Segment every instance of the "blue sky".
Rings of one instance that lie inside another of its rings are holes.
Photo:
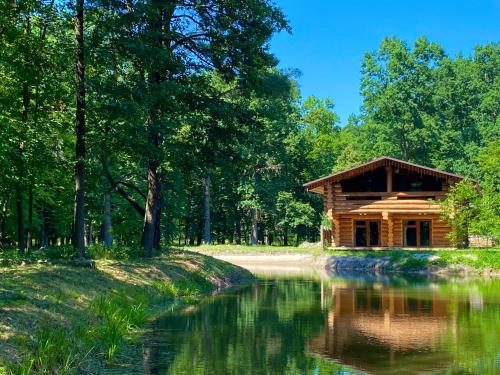
[[[398,1],[394,0],[362,1],[358,0],[275,0],[276,4],[285,12],[293,29],[291,35],[283,32],[275,36],[271,43],[271,49],[280,61],[279,67],[286,69],[299,69],[302,74],[298,79],[303,97],[314,95],[322,98],[329,97],[334,101],[343,126],[351,113],[358,113],[361,102],[359,91],[361,61],[365,52],[376,50],[384,36],[396,36],[411,43],[421,35],[443,46],[448,55],[454,55],[460,52],[464,55],[470,55],[476,45],[493,41],[500,42],[500,0],[433,0]]]

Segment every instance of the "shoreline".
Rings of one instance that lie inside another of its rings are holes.
[[[446,277],[469,276],[500,277],[500,252],[494,250],[489,252],[475,250],[427,251],[367,251],[361,252],[349,251],[343,254],[339,252],[329,258],[326,265],[327,269],[333,272],[338,271],[348,271],[367,272],[383,274],[388,274],[392,273],[412,275],[433,275]]]
[[[466,276],[500,277],[500,250],[414,250],[410,251],[402,250],[346,250],[336,251],[328,250],[320,252],[303,251],[289,252],[261,252],[257,250],[242,252],[212,252],[212,256],[253,271],[289,268],[290,271],[294,270],[314,268],[320,273],[326,272],[345,271],[380,273],[393,273],[413,275]]]
[[[88,373],[124,371],[142,364],[142,355],[137,351],[144,340],[148,323],[164,313],[191,304],[195,304],[202,298],[254,280],[253,275],[245,269],[209,256],[191,252],[174,251],[157,258],[126,261],[96,260],[94,268],[65,265],[32,264],[0,268],[0,374],[7,373],[55,372],[82,371]],[[50,349],[41,346],[45,342]]]

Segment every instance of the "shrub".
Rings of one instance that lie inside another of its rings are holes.
[[[129,247],[120,245],[106,246],[100,243],[96,243],[88,247],[87,251],[89,255],[92,259],[106,259],[121,260],[136,259],[142,257],[143,253],[141,248],[135,247]]]

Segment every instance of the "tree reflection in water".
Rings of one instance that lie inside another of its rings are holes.
[[[475,373],[494,374],[500,372],[500,352],[497,347],[500,337],[500,281],[438,281],[379,278],[363,279],[343,275],[320,281],[300,278],[272,279],[260,281],[249,287],[210,298],[195,307],[187,308],[183,312],[167,315],[154,322],[154,336],[145,347],[145,368],[147,373],[160,374],[300,374],[308,373],[329,374],[372,373],[376,374],[459,373]]]

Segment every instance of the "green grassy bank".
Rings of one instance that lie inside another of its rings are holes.
[[[137,347],[147,321],[163,311],[193,302],[202,295],[210,293],[217,288],[224,287],[251,280],[252,274],[240,268],[198,253],[173,251],[165,255],[148,260],[97,260],[95,269],[62,265],[35,264],[0,267],[0,374],[58,373],[98,373],[105,369],[114,369],[120,373],[126,372],[126,366],[133,366],[134,356],[128,355]]]
[[[491,249],[446,250],[402,250],[398,249],[370,251],[354,250],[347,250],[327,251],[330,255],[338,257],[349,257],[364,258],[368,260],[384,260],[385,264],[381,268],[381,270],[390,271],[413,272],[452,273],[489,273],[500,274],[500,248],[493,248]]]
[[[408,250],[398,249],[376,250],[340,250],[324,249],[316,244],[307,243],[297,247],[287,246],[268,246],[260,245],[256,246],[240,245],[206,245],[187,247],[189,250],[205,254],[216,255],[260,255],[305,254],[314,256],[325,255],[340,257],[349,256],[371,260],[376,259],[383,260],[389,263],[383,267],[387,271],[394,271],[409,272],[426,271],[439,272],[440,270],[458,273],[500,273],[500,248],[465,249],[433,250]]]

